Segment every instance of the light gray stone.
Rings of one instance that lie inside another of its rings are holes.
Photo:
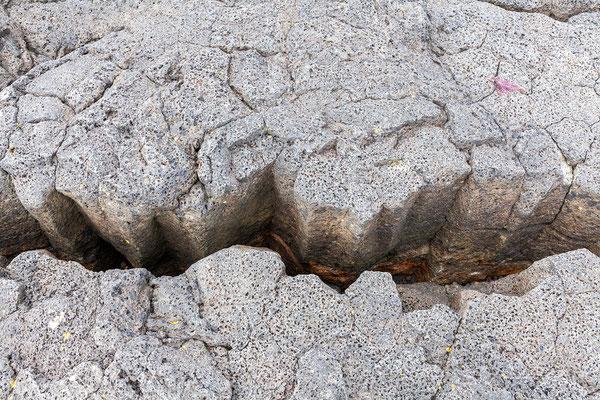
[[[31,53],[27,49],[27,44],[21,28],[18,24],[7,15],[4,8],[0,12],[0,39],[0,90],[5,88],[20,75],[28,70],[33,66],[34,60]]]
[[[114,361],[107,368],[98,392],[102,397],[127,399],[148,398],[231,399],[231,385],[223,375],[209,362],[208,352],[202,343],[189,342],[178,348],[173,348],[162,344],[158,339],[146,336],[140,336],[133,339],[115,353]]]
[[[576,0],[572,1],[564,0],[553,1],[545,0],[484,0],[490,3],[511,10],[526,12],[537,12],[545,14],[562,21],[581,13],[586,13],[600,10],[600,3],[596,0]]]
[[[167,262],[182,268],[195,263],[183,276],[155,278],[145,269],[94,273],[73,262],[58,261],[45,252],[22,253],[1,272],[0,363],[1,390],[16,398],[229,398],[303,398],[323,384],[330,398],[507,398],[598,397],[598,260],[582,249],[537,262],[519,276],[439,290],[427,285],[397,288],[388,274],[365,273],[342,295],[312,276],[285,277],[283,261],[274,253],[231,245],[251,242],[266,233],[303,267],[354,276],[375,266],[421,265],[422,279],[462,283],[515,271],[542,257],[582,248],[600,250],[599,181],[600,88],[598,59],[600,38],[597,0],[301,1],[56,1],[0,0],[0,254],[11,257],[24,250],[50,247],[59,256],[103,269],[121,264],[152,268]],[[492,78],[503,78],[523,88],[509,95],[496,92]],[[326,379],[315,380],[309,369],[318,369]]]
[[[403,343],[410,345],[415,343],[422,348],[429,363],[438,365],[443,367],[448,355],[448,349],[451,348],[456,339],[456,331],[459,325],[460,319],[459,315],[445,305],[439,304],[425,310],[418,310],[408,313],[403,316]]]
[[[344,292],[350,299],[353,309],[355,329],[362,333],[373,344],[382,349],[393,344],[401,333],[402,329],[402,303],[390,275],[386,273],[366,271]]]
[[[202,260],[190,267],[185,273],[188,278],[197,288],[201,301],[201,311],[203,316],[227,342],[229,346],[237,348],[246,346],[252,332],[266,316],[265,307],[275,301],[275,286],[282,275],[284,266],[277,254],[269,251],[262,251],[247,247],[240,246],[224,250]]]
[[[60,256],[104,267],[123,257],[133,266],[151,268],[167,259],[185,266],[228,246],[251,242],[258,233],[270,230],[304,263],[354,274],[390,260],[424,262],[439,281],[468,280],[527,263],[559,251],[597,247],[593,207],[594,143],[598,134],[597,24],[583,14],[597,11],[595,1],[559,2],[520,0],[468,0],[361,3],[220,2],[200,0],[180,4],[171,0],[83,4],[72,0],[61,2],[12,1],[4,6],[1,16],[0,141],[1,220],[0,248],[4,254],[46,246],[46,237]],[[522,86],[525,93],[497,94],[490,79],[496,75]],[[493,179],[491,173],[497,163],[504,172]]]
[[[217,333],[217,327],[209,323],[206,319],[202,318],[200,293],[188,280],[187,275],[181,275],[177,277],[162,277],[154,279],[151,283],[153,288],[152,297],[152,308],[153,312],[146,321],[146,327],[150,330],[155,331],[159,338],[167,337],[175,339],[185,339],[191,337],[197,338],[213,346],[226,346],[229,342],[221,335]]]
[[[504,285],[502,279],[492,284],[511,294],[507,296],[497,294],[473,296],[463,307],[461,321],[447,365],[450,371],[444,381],[442,398],[454,398],[456,390],[464,396],[474,396],[478,393],[494,393],[499,389],[514,396],[526,398],[555,398],[561,390],[567,398],[579,398],[598,390],[596,347],[589,341],[597,335],[597,318],[592,317],[597,295],[596,286],[598,269],[598,258],[585,249],[543,259],[536,263],[525,273],[510,277],[508,284]],[[477,360],[483,353],[488,361]]]
[[[296,381],[296,385],[291,399],[298,400],[311,399],[318,398],[332,400],[344,400],[348,399],[346,392],[340,364],[325,353],[322,353],[315,350],[311,350],[299,359]]]
[[[9,283],[18,289],[18,306],[0,321],[0,388],[6,396],[22,399],[186,398],[297,399],[328,398],[336,399],[493,398],[592,398],[600,388],[597,349],[600,276],[600,259],[587,250],[574,251],[540,260],[524,273],[493,281],[452,288],[448,293],[461,298],[459,314],[441,303],[426,309],[404,312],[396,286],[388,273],[367,272],[341,295],[313,276],[285,277],[279,257],[270,251],[233,246],[199,262],[184,276],[155,278],[142,269],[93,273],[75,263],[56,260],[43,251],[27,252],[15,258],[7,268]]]
[[[0,354],[0,394],[5,397],[12,389],[12,384],[14,381],[14,372],[11,366],[11,361],[10,357],[6,354]]]
[[[87,398],[97,392],[100,386],[104,372],[100,365],[92,362],[85,362],[74,367],[64,378],[49,385],[47,385],[47,389],[44,394],[43,399],[58,399],[73,400]]]
[[[532,397],[538,399],[555,399],[559,398],[568,399],[586,398],[587,393],[575,380],[571,379],[562,372],[551,371],[540,381],[533,394]]]
[[[0,278],[0,318],[5,318],[9,314],[17,310],[17,307],[23,299],[23,286],[19,283],[10,279]]]

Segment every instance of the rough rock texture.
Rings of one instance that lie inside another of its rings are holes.
[[[7,275],[0,280],[0,397],[15,399],[373,399],[594,399],[600,389],[600,259],[584,249],[540,260],[523,273],[495,281],[454,290],[456,312],[443,303],[408,313],[403,307],[404,290],[399,293],[389,273],[367,271],[341,295],[312,275],[286,276],[280,256],[268,250],[237,246],[225,249],[196,263],[180,276],[154,278],[145,268],[94,273],[76,263],[57,260],[45,251],[26,252],[16,257],[6,268]]]
[[[438,282],[465,281],[515,271],[544,256],[583,247],[597,251],[600,240],[599,183],[600,86],[598,4],[596,0],[560,1],[531,0],[303,1],[76,1],[46,2],[17,0],[0,2],[0,132],[0,253],[7,255],[49,245],[63,257],[108,268],[118,266],[124,258],[132,265],[150,267],[165,260],[182,267],[232,244],[248,243],[266,230],[291,252],[305,270],[352,274],[379,265],[389,272],[411,274],[415,268]],[[525,92],[499,96],[490,79],[497,75],[524,88]]]
[[[584,13],[588,13],[600,11],[600,1],[596,0],[483,0],[511,11],[530,12],[536,12],[543,13],[558,20],[565,21],[574,16]]]

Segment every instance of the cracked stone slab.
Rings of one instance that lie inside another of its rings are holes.
[[[91,272],[76,263],[57,260],[41,250],[18,255],[7,267],[8,276],[0,279],[4,297],[12,307],[0,322],[0,349],[0,391],[14,398],[111,398],[138,399],[171,398],[259,399],[310,398],[352,399],[365,398],[396,399],[532,398],[553,399],[562,396],[591,399],[600,388],[597,350],[600,277],[600,258],[585,249],[541,259],[524,272],[495,281],[473,284],[447,291],[449,297],[466,292],[479,294],[465,297],[459,313],[442,304],[408,313],[389,273],[367,272],[342,294],[322,283],[316,276],[285,276],[280,258],[270,250],[236,246],[219,252],[200,261],[183,276],[155,278],[144,269]],[[231,311],[234,306],[239,312],[226,319],[218,311]],[[259,304],[259,318],[241,318],[241,312],[255,315]],[[215,340],[220,332],[229,340],[225,343]]]
[[[199,0],[183,3],[172,0],[104,3],[18,1],[2,2],[0,22],[0,251],[7,255],[50,244],[58,255],[103,269],[124,262],[135,267],[156,268],[167,261],[181,268],[233,244],[249,244],[266,231],[275,234],[304,269],[357,276],[364,270],[385,266],[392,272],[407,274],[404,265],[419,265],[421,279],[462,282],[517,270],[549,254],[581,248],[597,249],[600,239],[596,215],[595,166],[600,110],[598,53],[600,32],[593,18],[597,1],[495,0],[491,2],[468,0],[393,2],[250,2]],[[522,86],[524,90],[504,95],[495,90],[494,77]]]
[[[485,393],[503,398],[509,396],[555,398],[551,395],[563,389],[566,393],[583,393],[583,397],[598,390],[596,375],[597,365],[595,352],[596,347],[591,343],[596,341],[597,319],[586,307],[594,307],[597,295],[598,258],[587,250],[580,250],[543,259],[533,264],[523,275],[515,275],[490,284],[511,296],[497,294],[481,295],[467,303],[448,362],[448,370],[441,393],[443,398],[470,397]],[[483,362],[477,358],[484,353],[489,361]],[[562,379],[566,385],[560,389],[556,386]],[[583,337],[584,330],[590,334]],[[582,276],[587,278],[585,282],[581,281]]]
[[[113,361],[104,372],[102,382],[95,395],[108,398],[112,397],[126,399],[149,398],[178,398],[201,399],[211,398],[216,399],[231,399],[231,385],[215,366],[202,342],[187,342],[177,349],[164,345],[156,338],[144,336],[138,336],[116,351]]]
[[[336,400],[344,400],[348,398],[346,393],[340,364],[325,353],[322,353],[315,350],[311,350],[299,360],[298,367],[295,390],[291,398],[296,400],[314,398],[318,398]]]
[[[279,278],[283,273],[283,265],[275,252],[258,251],[251,248],[235,247],[217,253],[196,263],[185,273],[189,280],[193,282],[199,292],[202,303],[201,313],[206,321],[217,328],[218,332],[227,340],[227,344],[232,347],[241,347],[246,346],[252,332],[265,316],[265,307],[274,300],[274,290]],[[246,265],[240,272],[236,265]]]

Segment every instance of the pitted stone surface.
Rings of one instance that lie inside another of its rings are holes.
[[[85,263],[111,267],[108,250],[136,267],[151,267],[167,258],[184,266],[233,244],[248,243],[258,234],[269,229],[290,248],[302,264],[356,273],[386,262],[426,263],[431,276],[438,282],[467,281],[524,265],[551,254],[585,247],[596,250],[600,241],[596,171],[600,114],[599,49],[598,1],[462,0],[381,1],[373,3],[354,1],[192,1],[46,2],[3,1],[0,11],[0,252],[6,256],[51,244],[56,254]],[[526,93],[497,94],[490,79],[497,76],[520,85]]]
[[[188,278],[197,288],[202,303],[201,312],[206,321],[217,328],[219,333],[225,337],[228,346],[237,348],[246,346],[252,332],[259,324],[265,316],[265,310],[268,305],[275,301],[275,288],[278,280],[283,273],[283,267],[277,254],[273,252],[261,251],[250,248],[239,247],[235,249],[226,249],[206,258],[195,264],[185,273]],[[237,267],[243,265],[242,269]]]
[[[590,251],[600,252],[600,2],[596,0],[235,1],[197,0],[48,1],[0,0],[0,398],[25,399],[450,399],[598,399],[600,395],[600,260]],[[365,272],[341,294],[312,275],[288,276],[276,252],[231,245],[251,242],[267,231],[306,269],[352,274],[384,265],[392,272],[417,265],[432,282],[465,282],[513,272],[540,259],[520,275],[462,286],[396,285],[387,272]],[[156,277],[144,268],[92,272],[81,265],[113,268],[127,266],[152,268],[166,261],[190,269],[176,277]],[[501,94],[496,77],[521,86],[520,92]],[[78,263],[57,260],[42,247]]]
[[[587,398],[598,390],[597,373],[598,368],[597,357],[598,318],[590,308],[596,306],[599,258],[585,249],[547,258],[535,263],[525,272],[492,282],[470,285],[479,295],[463,301],[461,322],[456,334],[456,339],[448,359],[446,376],[440,393],[449,398],[476,398],[480,396],[553,399],[558,398]],[[484,357],[488,360],[484,363],[479,357]]]
[[[23,287],[20,283],[13,280],[8,279],[0,278],[0,318],[3,318],[8,315],[16,311],[18,304],[22,301],[23,295]]]
[[[597,0],[482,0],[499,6],[509,10],[524,12],[539,12],[550,16],[559,20],[567,20],[580,14],[589,13],[600,11],[600,2]]]
[[[298,400],[305,399],[318,398],[332,400],[344,400],[348,399],[345,389],[341,368],[339,363],[326,354],[315,350],[311,350],[301,358],[298,363],[298,369],[294,393],[291,399]]]
[[[6,315],[0,317],[0,388],[2,397],[20,399],[262,399],[473,399],[488,398],[511,399],[593,399],[600,390],[598,352],[600,293],[600,259],[585,249],[543,259],[521,274],[462,287],[447,287],[448,299],[466,293],[479,293],[475,296],[463,296],[460,314],[443,304],[407,313],[389,273],[366,272],[342,295],[311,275],[290,277],[283,274],[283,263],[273,251],[237,246],[220,251],[194,264],[183,276],[154,278],[144,268],[93,273],[72,262],[60,261],[41,251],[23,253],[8,264],[6,277],[1,279],[0,305],[8,305]]]

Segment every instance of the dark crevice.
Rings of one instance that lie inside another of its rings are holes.
[[[91,271],[98,272],[114,269],[130,269],[131,265],[123,255],[116,250],[113,246],[101,239],[98,239],[101,241],[97,245],[84,252],[84,256],[78,256],[70,255],[51,246],[42,249],[48,251],[61,260],[78,262]]]
[[[308,260],[303,260],[293,244],[289,243],[278,234],[270,221],[245,239],[229,244],[225,247],[232,245],[243,245],[269,249],[279,254],[286,267],[286,275],[293,276],[304,274],[314,274],[320,277],[322,281],[343,290],[352,284],[359,276],[362,271],[351,270],[319,264]],[[390,254],[372,265],[368,270],[387,272],[392,275],[395,283],[404,284],[433,281],[430,271],[428,255],[406,256]],[[96,241],[87,250],[82,250],[83,256],[73,256],[57,250],[52,247],[45,248],[59,259],[77,261],[89,269],[98,272],[113,269],[132,269],[132,265],[125,256],[118,252],[112,245],[98,237]],[[165,248],[156,253],[162,255],[154,261],[143,266],[156,276],[176,276],[185,272],[188,267],[199,260],[192,260],[163,244]],[[476,276],[461,283],[473,281],[494,280],[500,277],[522,271],[534,261],[497,261],[481,260],[479,265],[475,269],[489,272]]]
[[[322,232],[324,239],[308,255],[300,251],[301,247],[295,240],[294,226],[289,224],[294,218],[289,210],[281,209],[282,200],[263,182],[255,184],[261,194],[261,201],[254,199],[248,203],[245,212],[234,217],[225,216],[217,230],[207,235],[207,242],[202,254],[189,249],[185,243],[195,239],[185,237],[187,233],[177,228],[166,220],[156,219],[152,229],[156,231],[154,258],[147,257],[140,264],[156,276],[175,276],[181,274],[191,265],[203,257],[222,249],[236,244],[268,248],[278,253],[286,266],[286,273],[291,276],[302,274],[317,274],[325,283],[337,286],[343,290],[355,281],[363,270],[389,272],[399,284],[422,282],[451,283],[455,281],[461,283],[493,279],[521,271],[526,268],[534,261],[533,256],[520,252],[499,256],[485,248],[462,249],[437,245],[436,240],[440,230],[432,232],[429,241],[405,243],[400,239],[403,244],[402,249],[396,246],[384,257],[372,258],[363,265],[345,266],[335,264],[339,257],[332,249],[339,248],[335,235],[328,235],[327,231]],[[85,216],[85,212],[69,199],[74,208],[67,214],[71,216],[61,223],[61,232],[76,230],[82,233],[76,239],[75,254],[53,248],[47,248],[60,259],[77,261],[93,271],[105,271],[111,269],[130,269],[135,265],[106,240],[102,239],[102,234]],[[450,255],[449,266],[441,276],[431,272],[442,262],[439,257],[432,257],[431,249],[435,248],[444,257]],[[449,209],[453,208],[460,191],[458,188],[450,205]],[[440,222],[440,229],[448,224],[448,214]],[[390,235],[383,230],[378,236],[384,239]],[[537,260],[551,254],[536,254]],[[214,212],[223,213],[223,206],[219,206]],[[510,248],[521,248],[522,244],[517,243]],[[462,179],[462,186],[468,180],[468,176]],[[423,246],[427,251],[416,251]],[[266,182],[273,177],[265,177]]]
[[[359,276],[362,271],[350,271],[318,264],[310,261],[302,261],[297,252],[276,233],[268,227],[249,238],[236,244],[269,249],[279,254],[286,267],[286,275],[293,276],[304,274],[315,274],[324,282],[343,290],[352,284]],[[400,284],[407,284],[433,281],[430,273],[429,262],[426,257],[407,257],[389,256],[375,263],[369,270],[387,272],[391,274],[395,283]],[[131,263],[109,243],[99,239],[100,243],[85,252],[85,256],[74,257],[59,251],[50,246],[45,248],[58,258],[64,260],[77,261],[92,271],[99,272],[114,269],[129,269],[133,268]],[[186,271],[193,262],[184,259],[174,251],[167,248],[162,252],[162,256],[150,265],[145,266],[154,276],[177,276]],[[495,263],[482,260],[477,268],[489,271],[488,273],[474,277],[471,281],[495,280],[503,276],[519,272],[528,267],[534,261],[499,262]]]
[[[286,267],[286,275],[313,274],[318,275],[325,283],[336,286],[343,290],[353,283],[364,269],[375,271],[389,272],[397,284],[405,284],[421,282],[451,283],[455,281],[465,283],[473,281],[494,280],[500,277],[522,271],[536,260],[529,260],[525,254],[506,255],[506,259],[488,259],[474,255],[469,261],[471,268],[465,269],[465,273],[453,271],[453,279],[448,281],[432,276],[431,271],[433,261],[430,253],[414,254],[410,251],[398,253],[394,250],[387,256],[373,262],[369,268],[354,270],[337,266],[324,265],[303,258],[296,246],[283,232],[278,231],[272,216],[267,222],[260,226],[245,230],[238,235],[237,239],[230,242],[225,239],[213,252],[237,244],[271,249],[280,255]],[[94,232],[94,237],[82,246],[75,255],[60,251],[51,246],[44,248],[60,259],[76,261],[93,271],[104,271],[112,269],[131,269],[133,264],[111,244],[101,238],[87,221],[87,230]],[[198,261],[201,257],[194,258],[172,248],[168,243],[173,243],[172,238],[168,241],[164,240],[160,241],[161,250],[154,253],[160,255],[154,260],[142,265],[156,276],[176,276],[186,271],[189,266]],[[158,224],[161,238],[170,233]],[[451,253],[458,249],[442,249]],[[480,274],[466,274],[477,270]]]
[[[153,225],[157,232],[155,244],[155,258],[146,257],[142,265],[156,276],[175,276],[181,274],[191,265],[205,256],[232,245],[245,245],[270,249],[279,254],[286,267],[286,273],[291,276],[302,274],[317,274],[325,283],[337,286],[343,290],[355,281],[363,270],[389,272],[398,284],[425,282],[448,283],[455,281],[460,283],[493,279],[521,271],[533,262],[532,256],[524,253],[504,254],[502,259],[490,257],[485,249],[460,249],[438,246],[436,250],[445,255],[449,254],[455,259],[450,261],[450,269],[440,277],[431,272],[441,260],[432,256],[431,251],[435,246],[439,230],[432,233],[429,242],[423,244],[427,251],[417,251],[421,243],[407,243],[401,248],[394,248],[386,256],[372,259],[366,265],[344,266],[335,264],[338,257],[331,253],[331,248],[337,248],[335,236],[323,239],[323,243],[311,251],[311,255],[303,254],[298,243],[294,243],[294,228],[284,221],[293,217],[277,207],[274,195],[269,194],[261,206],[271,211],[255,220],[257,212],[250,203],[246,213],[239,215],[232,221],[221,222],[232,226],[218,228],[225,230],[207,235],[208,241],[203,254],[194,253],[185,246],[186,241],[193,240],[185,237],[186,233],[158,220]],[[102,239],[102,235],[85,216],[85,212],[69,199],[73,208],[69,212],[70,217],[61,223],[60,231],[79,231],[80,235],[70,238],[75,243],[70,249],[61,251],[54,247],[44,247],[60,259],[77,261],[92,271],[104,271],[112,269],[131,269],[135,264],[106,240]],[[440,224],[440,229],[448,224],[448,214]],[[536,254],[537,259],[551,254]],[[386,232],[381,233],[382,238],[387,237]],[[243,221],[245,215],[251,222]],[[454,203],[460,190],[456,191]]]
[[[71,252],[50,245],[48,250],[58,258],[65,260],[78,262],[88,269],[96,272],[114,269],[126,269],[130,268],[130,264],[124,255],[119,252],[116,248],[98,234],[86,217],[73,200],[65,196],[65,197],[73,207],[70,218],[64,224],[73,224],[73,231],[78,231],[79,235],[77,247]]]

